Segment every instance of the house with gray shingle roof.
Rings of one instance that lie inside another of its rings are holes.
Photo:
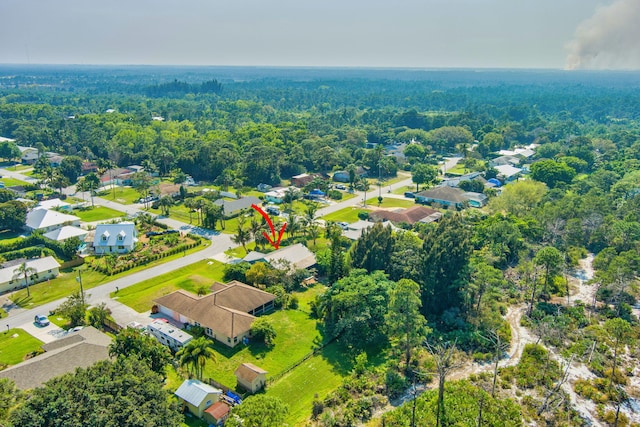
[[[1,371],[0,378],[7,378],[15,382],[17,388],[24,390],[39,387],[52,378],[71,372],[78,368],[86,368],[101,360],[109,359],[109,346],[112,339],[107,335],[90,326],[68,334],[64,337],[42,346],[44,353]]]
[[[138,240],[134,223],[123,223],[116,224],[100,224],[96,226],[93,244],[95,253],[99,255],[113,253],[127,253],[133,251],[135,244]]]

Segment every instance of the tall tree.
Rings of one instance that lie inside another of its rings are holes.
[[[545,275],[543,293],[544,298],[548,298],[547,290],[548,292],[548,286],[552,278],[560,272],[564,262],[564,258],[561,252],[553,246],[547,246],[539,250],[534,259],[536,264],[544,267]]]
[[[0,230],[5,229],[13,231],[18,231],[22,230],[26,222],[27,211],[27,207],[23,202],[16,200],[10,200],[4,203],[0,203]]]
[[[197,379],[202,380],[204,368],[206,364],[207,360],[215,360],[215,353],[210,346],[211,342],[207,337],[203,336],[192,340],[180,349],[176,354],[182,367],[187,366],[190,372],[194,374]]]
[[[145,209],[148,209],[149,205],[148,199],[153,182],[152,178],[145,172],[137,172],[132,175],[131,181],[133,188],[139,193],[141,197],[144,201],[144,205]]]
[[[94,199],[95,192],[99,189],[100,185],[100,179],[96,173],[91,172],[84,177],[84,183],[85,191],[89,191],[91,196],[92,206],[94,206]]]
[[[350,255],[352,267],[357,269],[362,268],[370,272],[378,270],[385,270],[389,268],[390,260],[392,255],[394,240],[391,227],[385,227],[380,223],[376,223],[374,226],[364,230],[360,238],[352,246]]]
[[[234,243],[242,245],[243,249],[247,252],[246,245],[250,240],[251,237],[249,228],[246,225],[246,218],[241,215],[238,219],[237,229],[236,232],[232,238],[232,240]]]
[[[70,320],[70,326],[74,327],[85,324],[86,310],[87,312],[88,305],[85,301],[85,296],[79,291],[69,296],[55,311]]]
[[[406,279],[400,279],[390,291],[390,297],[389,308],[386,319],[390,336],[394,338],[403,350],[405,358],[405,369],[409,374],[412,353],[413,349],[423,341],[425,336],[429,331],[426,320],[420,312],[422,304],[420,296],[420,286],[412,280]]]
[[[415,164],[411,170],[412,176],[412,180],[416,185],[416,192],[419,192],[419,184],[430,184],[436,179],[438,175],[438,171],[435,167],[431,165],[421,164]]]
[[[619,318],[608,319],[604,324],[604,328],[608,335],[614,351],[612,366],[612,370],[608,388],[611,392],[615,377],[619,354],[620,346],[631,343],[633,339],[633,330],[630,324],[626,320]]]
[[[436,415],[436,427],[446,424],[446,414],[444,400],[445,384],[447,375],[453,370],[462,365],[457,358],[456,342],[446,342],[444,343],[431,344],[427,343],[427,347],[433,358],[436,366],[436,371],[438,378],[438,393]]]
[[[27,296],[30,297],[29,279],[38,272],[35,268],[26,265],[26,262],[22,262],[17,268],[13,270],[12,281],[24,277],[25,285],[27,289]]]
[[[145,362],[149,367],[153,371],[164,376],[165,369],[168,363],[172,360],[170,350],[159,342],[154,338],[135,328],[125,328],[119,332],[109,346],[109,355],[119,359],[133,356],[138,360]]]
[[[468,283],[470,274],[469,263],[472,249],[470,241],[471,232],[468,225],[464,221],[461,215],[456,214],[449,217],[443,218],[436,228],[431,229],[425,237],[423,247],[424,254],[422,275],[421,279],[423,306],[422,312],[428,317],[434,314],[438,316],[449,309],[463,310],[463,290]]]
[[[49,427],[118,426],[141,427],[153,426],[160,427],[180,427],[183,418],[178,409],[177,403],[164,388],[163,378],[152,370],[142,361],[130,357],[114,361],[101,361],[87,368],[79,368],[74,372],[50,380],[43,386],[32,390],[29,399],[22,405],[12,411],[9,418],[11,425],[25,427]]]

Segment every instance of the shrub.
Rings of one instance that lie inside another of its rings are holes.
[[[358,218],[362,220],[367,220],[369,217],[369,212],[367,211],[359,211],[358,214]]]

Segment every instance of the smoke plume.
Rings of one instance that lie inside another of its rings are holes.
[[[598,8],[592,17],[582,22],[577,28],[573,39],[567,46],[569,52],[566,65],[567,69],[640,69],[640,0],[618,0],[608,6]]]

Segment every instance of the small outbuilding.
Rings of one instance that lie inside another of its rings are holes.
[[[224,421],[225,422],[229,415],[230,409],[229,405],[222,401],[218,401],[204,411],[204,420],[210,424],[208,425],[220,426],[224,425]]]
[[[219,401],[223,391],[200,381],[195,379],[188,379],[183,382],[174,394],[178,397],[189,410],[193,414],[199,418],[203,418],[205,410],[209,408],[215,403]]]
[[[253,393],[254,393],[262,389],[266,384],[266,375],[268,372],[250,363],[243,363],[236,369],[235,374],[239,385],[243,388]]]

